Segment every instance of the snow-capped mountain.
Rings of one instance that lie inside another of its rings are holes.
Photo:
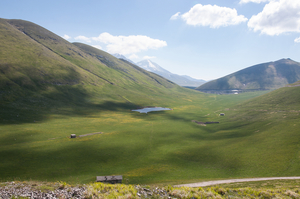
[[[166,70],[157,64],[153,62],[150,60],[143,60],[135,64],[142,68],[146,70],[157,74],[181,86],[197,87],[205,83],[207,81],[203,80],[195,79],[191,77],[184,75],[180,75],[174,74]]]
[[[131,63],[135,64],[137,63],[135,63],[131,60],[127,58],[123,55],[116,53],[117,54],[112,54],[113,56],[119,59],[123,59]]]
[[[195,79],[189,76],[185,75],[180,75],[174,74],[163,68],[157,64],[148,59],[147,60],[143,60],[137,63],[135,63],[131,60],[127,58],[123,55],[119,54],[112,54],[117,58],[122,59],[132,63],[148,71],[152,72],[161,76],[181,86],[193,87],[197,87],[205,83],[207,81],[199,79]]]
[[[148,71],[153,72],[159,74],[167,74],[171,75],[172,73],[166,70],[157,64],[153,62],[150,60],[143,60],[137,63],[136,64],[140,67]]]

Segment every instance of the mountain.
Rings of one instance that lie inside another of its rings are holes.
[[[201,82],[202,84],[206,82],[205,80],[200,79],[196,79],[186,75],[180,75],[183,77],[187,79],[192,81]]]
[[[300,80],[300,63],[294,61],[290,59],[283,59],[273,62],[264,63],[252,66],[241,70],[226,76],[206,83],[196,88],[196,90],[205,91],[203,92],[210,91],[231,90],[265,90],[276,89],[295,82]]]
[[[114,54],[111,54],[114,56],[119,59],[122,59],[127,61],[133,64],[135,64],[133,61],[125,57],[125,56],[118,53]]]
[[[201,80],[195,79],[185,75],[180,75],[174,74],[166,70],[157,64],[153,62],[150,60],[143,60],[139,62],[138,61],[137,65],[146,70],[157,74],[181,86],[197,87],[198,86],[206,82],[204,81],[206,80]]]
[[[71,43],[48,30],[31,22],[20,20],[16,20],[0,19],[0,105],[7,107],[11,103],[18,103],[13,106],[23,107],[24,104],[34,105],[33,101],[48,107],[52,104],[60,105],[81,104],[83,103],[90,104],[95,101],[102,102],[111,101],[128,103],[135,106],[144,103],[151,104],[156,103],[161,99],[184,92],[182,88],[162,77],[144,70],[139,67],[124,60],[120,60],[109,54],[96,48],[80,43]],[[157,96],[151,98],[148,96]]]

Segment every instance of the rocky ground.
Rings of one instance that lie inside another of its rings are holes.
[[[62,182],[52,183],[43,183],[43,184],[31,182],[8,182],[4,183],[0,183],[0,199],[23,198],[45,199],[68,198],[91,198],[86,185],[78,186],[71,186],[66,184]],[[141,187],[143,186],[136,185],[135,188],[137,192],[136,195],[139,198],[150,198],[154,196],[161,198],[166,198],[170,199],[167,191],[161,188],[152,188],[152,189]]]
[[[31,183],[13,182],[9,182],[4,185],[0,186],[0,198],[5,199],[11,198],[14,197],[35,198],[45,198],[49,199],[54,198],[84,198],[85,187],[65,187],[64,184],[56,183],[59,185],[53,186],[45,184],[41,185],[35,183],[29,184]]]

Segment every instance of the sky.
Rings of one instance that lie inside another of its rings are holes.
[[[0,0],[0,18],[11,19],[20,19],[30,21],[43,27],[71,42],[81,42],[103,50],[111,54],[118,53],[123,55],[135,62],[145,59],[151,60],[172,73],[190,76],[194,78],[208,80],[216,79],[248,67],[258,64],[288,58],[300,62],[300,0],[157,0],[54,0],[50,1],[34,0]]]

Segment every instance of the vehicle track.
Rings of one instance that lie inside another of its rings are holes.
[[[196,183],[185,184],[177,185],[173,186],[176,187],[184,187],[182,186],[191,187],[200,187],[211,186],[221,184],[234,183],[239,182],[243,182],[260,181],[277,180],[291,180],[300,179],[300,177],[267,177],[265,178],[254,178],[236,179],[220,180],[212,181],[208,181]]]

